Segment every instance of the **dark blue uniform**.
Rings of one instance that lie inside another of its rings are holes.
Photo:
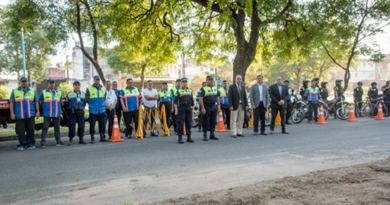
[[[382,90],[386,88],[389,88],[385,90],[383,92],[383,98],[384,102],[390,102],[390,88],[387,87],[390,87],[386,85],[382,87]]]
[[[188,88],[183,90],[182,86],[178,91],[177,89],[176,95],[174,100],[174,104],[178,105],[177,126],[177,134],[181,137],[184,133],[184,124],[185,122],[186,130],[186,134],[189,135],[191,134],[192,120],[192,106],[194,106],[194,102],[192,94],[192,90]]]
[[[76,124],[77,122],[78,124],[78,135],[80,139],[81,142],[82,140],[84,135],[85,125],[84,110],[86,103],[85,95],[84,92],[79,91],[79,92],[72,91],[67,94],[65,103],[68,115],[69,139],[70,138],[71,139],[75,136]]]
[[[201,88],[200,98],[201,97],[203,97],[203,104],[206,111],[206,113],[202,115],[202,120],[203,132],[205,132],[209,131],[213,133],[215,129],[218,109],[216,104],[217,102],[217,97],[219,97],[219,92],[217,91],[217,87],[213,86],[209,87],[211,86],[206,85],[205,87]]]
[[[159,102],[159,110],[161,111],[163,104],[165,108],[165,114],[166,118],[165,119],[168,127],[171,114],[172,107],[171,105],[173,97],[170,91],[168,90],[164,91],[163,89],[158,92],[158,97],[157,101]],[[161,118],[161,122],[163,122],[162,120]],[[162,114],[163,113],[159,114],[162,115]]]

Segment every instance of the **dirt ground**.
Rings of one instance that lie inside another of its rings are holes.
[[[298,176],[290,176],[279,179],[258,182],[254,184],[192,195],[185,197],[176,198],[158,202],[150,203],[154,205],[164,205],[168,204],[179,205],[190,205],[194,204],[215,205],[251,205],[260,204],[277,205],[281,204],[292,205],[300,204],[307,205],[331,205],[340,204],[383,205],[390,205],[390,158],[382,160],[346,167],[314,172]]]

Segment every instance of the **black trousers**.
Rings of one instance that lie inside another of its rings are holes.
[[[230,110],[229,106],[225,105],[226,106],[222,105],[221,104],[221,109],[225,118],[224,124],[226,124],[228,129],[230,129]]]
[[[122,115],[122,109],[118,108],[120,109],[116,108],[115,110],[116,116],[117,114],[118,124],[119,129],[120,127],[120,126]]]
[[[271,115],[272,115],[271,126],[271,130],[274,130],[275,126],[275,121],[278,114],[279,111],[280,113],[281,123],[282,131],[285,130],[285,121],[282,119],[285,119],[285,110],[287,109],[283,108],[272,108]]]
[[[308,119],[310,122],[313,118],[313,110],[314,112],[314,119],[317,123],[318,119],[318,101],[314,102],[310,101],[308,102],[309,106],[309,110]]]
[[[285,122],[289,122],[288,121],[291,115],[292,109],[292,102],[290,101],[288,102],[287,102],[286,117]]]
[[[28,147],[34,145],[35,145],[34,128],[35,130],[35,118],[33,117],[29,118],[23,119],[17,119],[15,120],[16,122],[15,130],[19,138],[19,143],[18,148],[19,146]]]
[[[253,120],[254,132],[258,132],[259,123],[259,119],[260,119],[261,127],[261,132],[265,132],[265,120],[266,108],[265,108],[262,100],[257,107],[253,110],[253,116],[254,114]]]
[[[138,122],[139,114],[139,110],[134,110],[136,111],[127,112],[123,112],[123,116],[126,128],[126,135],[127,133],[130,137],[131,136],[133,128],[134,129],[136,133],[136,131],[138,128]],[[132,127],[132,123],[134,120],[135,127]]]

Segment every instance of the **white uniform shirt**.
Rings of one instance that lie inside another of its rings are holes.
[[[106,93],[106,97],[105,104],[108,106],[112,106],[117,98],[115,91],[112,89],[108,91],[107,89]]]
[[[150,90],[147,88],[143,90],[143,94],[144,98],[145,96],[154,97],[159,94],[158,93],[157,90],[152,88],[152,90]],[[146,100],[146,98],[144,100],[144,105],[147,107],[152,108],[150,107],[155,107],[156,105],[156,100]]]

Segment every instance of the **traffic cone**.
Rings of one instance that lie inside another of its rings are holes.
[[[143,133],[142,129],[143,125],[142,116],[142,108],[139,109],[139,114],[138,127],[136,133],[136,138],[140,138],[143,139]],[[145,112],[146,114],[146,111]]]
[[[225,129],[225,125],[224,124],[222,110],[220,110],[219,114],[218,125],[218,129],[214,131],[217,132],[227,132],[229,131]]]
[[[108,140],[111,142],[121,142],[125,140],[123,139],[121,139],[119,127],[118,122],[117,115],[115,115],[114,118],[113,127],[111,139]]]
[[[321,104],[319,116],[319,121],[315,123],[318,124],[327,124],[329,123],[325,121],[324,110],[323,112],[323,107]]]
[[[378,113],[377,118],[374,119],[377,120],[386,120],[386,118],[384,118],[383,114],[382,105],[383,104],[379,103]]]
[[[183,131],[184,129],[184,134],[182,135],[186,135],[186,127],[184,122]]]
[[[346,121],[352,122],[353,121],[359,121],[355,118],[354,105],[352,102],[351,104],[349,117]]]
[[[254,127],[254,122],[253,124],[254,120],[253,109],[251,111],[251,118],[248,124],[248,129],[250,129]]]

